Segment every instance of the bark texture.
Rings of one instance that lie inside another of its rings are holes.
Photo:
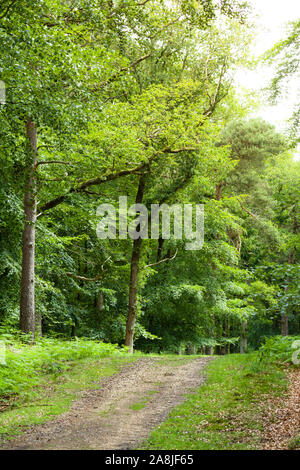
[[[135,324],[137,309],[137,292],[138,284],[139,264],[142,241],[141,238],[139,238],[133,241],[133,246],[131,260],[130,281],[129,290],[128,313],[126,328],[125,346],[128,346],[129,352],[133,353],[134,329]],[[146,176],[142,175],[139,181],[139,185],[136,197],[136,204],[142,203],[143,199],[145,183],[145,177]]]
[[[35,332],[35,236],[36,214],[37,206],[36,195],[35,171],[37,160],[37,129],[35,124],[28,118],[26,124],[26,133],[28,140],[28,160],[26,184],[24,200],[24,211],[25,219],[23,235],[22,262],[21,295],[20,293],[20,329],[25,333],[31,333],[34,338]]]

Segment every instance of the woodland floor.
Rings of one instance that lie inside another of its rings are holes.
[[[275,450],[300,449],[300,370],[288,370],[286,372],[288,380],[288,390],[284,397],[277,397],[270,401],[263,418],[264,430],[262,442],[262,449],[267,450]]]
[[[153,429],[166,419],[172,408],[184,401],[186,394],[197,390],[205,381],[203,370],[210,358],[201,357],[195,358],[182,357],[182,359],[174,360],[163,358],[150,357],[140,359],[123,367],[119,373],[101,380],[98,390],[85,390],[77,400],[73,402],[69,410],[52,420],[43,424],[30,427],[22,436],[8,442],[2,449],[100,449],[134,449],[147,437]]]
[[[119,372],[104,378],[98,378],[94,389],[81,390],[67,411],[43,423],[30,426],[21,435],[10,440],[0,447],[2,449],[51,449],[55,450],[70,449],[122,450],[139,448],[149,436],[151,432],[167,419],[171,410],[186,400],[187,395],[197,391],[205,382],[205,367],[212,357],[181,356],[173,357],[164,356],[160,357],[150,356],[140,358],[122,366]],[[288,385],[283,395],[269,393],[265,400],[261,396],[257,406],[261,428],[256,448],[268,450],[283,449],[300,449],[300,370],[286,369]],[[251,431],[251,421],[249,417],[249,428]],[[237,429],[239,419],[237,414]],[[224,369],[227,374],[229,369]]]

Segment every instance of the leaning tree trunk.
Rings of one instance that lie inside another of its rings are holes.
[[[125,346],[129,347],[129,352],[132,353],[133,351],[134,330],[137,311],[137,292],[138,284],[139,264],[141,248],[142,240],[139,238],[133,241],[133,245],[131,261],[130,281],[129,288],[128,314],[126,326]],[[136,204],[141,204],[143,199],[145,182],[145,177],[146,176],[142,175],[139,181],[139,185],[136,197]]]
[[[26,133],[28,140],[28,160],[24,201],[24,209],[25,219],[23,235],[22,262],[21,295],[20,293],[20,329],[25,333],[31,333],[34,339],[35,333],[35,239],[36,209],[37,205],[36,200],[36,192],[35,171],[37,160],[37,129],[35,124],[28,117],[26,125]]]

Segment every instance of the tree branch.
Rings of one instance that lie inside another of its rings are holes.
[[[12,0],[10,4],[9,4],[4,12],[0,17],[0,19],[3,19],[9,12],[9,11],[13,6],[16,2],[16,0]]]
[[[126,67],[122,67],[119,71],[114,74],[108,79],[107,80],[100,83],[99,87],[102,88],[103,88],[118,78],[122,73],[127,71],[133,68],[141,62],[152,56],[153,52],[154,51],[152,51],[147,54],[137,59],[127,66]],[[93,91],[97,91],[97,88],[93,90]]]
[[[73,273],[69,272],[65,272],[64,275],[80,280],[87,281],[91,281],[95,282],[101,279],[102,278],[104,273],[102,273],[93,278],[89,278],[82,276],[76,275]]]
[[[88,187],[105,183],[117,179],[121,177],[139,173],[139,172],[147,167],[159,154],[166,153],[172,153],[176,154],[180,152],[189,151],[193,151],[197,150],[197,147],[189,147],[178,149],[174,149],[167,147],[160,151],[156,151],[146,162],[142,162],[141,164],[134,168],[126,170],[122,170],[116,173],[112,173],[101,177],[93,178],[81,184],[77,187],[71,188],[66,194],[59,196],[45,204],[40,208],[40,212],[38,216],[43,216],[46,211],[55,207],[63,202],[70,194],[84,192]]]
[[[237,199],[237,200],[239,203],[242,209],[249,215],[253,218],[258,219],[258,217],[246,208],[238,198]]]
[[[53,164],[58,164],[69,165],[74,167],[74,165],[72,163],[63,161],[58,161],[52,160],[54,161],[38,161],[35,166],[36,167],[40,166],[38,165]]]
[[[109,256],[104,262],[101,267],[101,270],[102,272],[96,276],[92,278],[88,278],[83,276],[76,275],[73,273],[69,272],[65,272],[64,275],[75,278],[81,280],[86,281],[90,281],[95,282],[99,280],[103,277],[104,273],[105,272],[103,268],[106,263],[111,259],[111,256]]]

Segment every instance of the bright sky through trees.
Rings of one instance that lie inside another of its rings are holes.
[[[249,3],[254,7],[255,21],[257,28],[257,36],[253,42],[252,51],[255,57],[259,57],[267,50],[273,47],[274,44],[284,38],[286,34],[286,27],[288,22],[295,20],[300,17],[300,2],[296,0],[286,0],[284,3],[278,0],[249,0]],[[286,121],[292,114],[295,101],[295,97],[299,92],[299,83],[295,79],[290,85],[289,95],[275,106],[263,105],[255,113],[276,126],[280,131],[284,131]],[[259,90],[269,84],[274,73],[273,67],[261,65],[256,66],[254,70],[241,70],[237,75],[237,83],[243,88]],[[298,154],[296,158],[300,159],[300,149],[298,146]]]

